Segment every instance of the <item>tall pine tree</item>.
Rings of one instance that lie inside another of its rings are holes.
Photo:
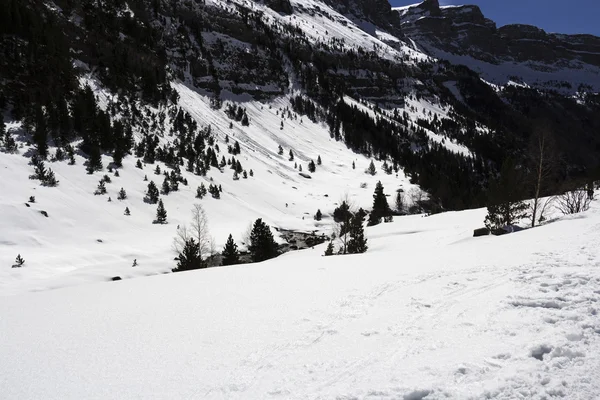
[[[236,243],[235,243],[231,234],[230,234],[225,245],[224,249],[222,253],[222,265],[225,266],[232,265],[240,263],[239,255]]]
[[[276,257],[278,254],[278,246],[273,237],[270,227],[259,218],[256,220],[251,233],[249,250],[251,254],[252,262],[258,262],[270,259]]]

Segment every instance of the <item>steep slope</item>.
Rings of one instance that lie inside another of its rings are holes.
[[[598,316],[600,285],[598,244],[600,217],[599,203],[595,202],[588,213],[503,237],[471,238],[471,227],[481,221],[485,210],[397,218],[397,222],[368,229],[370,251],[360,256],[321,257],[323,247],[289,254],[265,263],[98,284],[0,298],[0,383],[5,399],[138,398],[274,399],[278,398],[437,399],[594,398],[600,390],[600,320]]]

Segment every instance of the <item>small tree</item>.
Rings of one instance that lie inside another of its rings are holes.
[[[284,151],[281,145],[279,145],[278,148],[278,155],[283,155],[283,151]]]
[[[587,190],[583,187],[575,187],[577,188],[568,190],[556,197],[556,203],[555,207],[564,215],[574,214],[586,211],[588,210],[592,199],[588,194]]]
[[[531,226],[535,228],[536,220],[541,219],[543,215],[538,216],[538,212],[542,206],[540,198],[544,190],[548,189],[549,183],[555,170],[556,158],[556,154],[553,137],[551,135],[548,127],[544,124],[537,127],[530,141],[529,149],[531,155],[532,175],[530,179],[533,185],[533,200],[531,204]]]
[[[334,246],[332,241],[330,241],[324,253],[324,256],[332,256],[334,253]]]
[[[322,160],[319,154],[317,161],[317,165],[321,166],[320,165],[322,164]]]
[[[191,238],[193,238],[199,246],[198,250],[202,260],[206,260],[210,255],[214,253],[214,241],[209,231],[208,219],[204,210],[200,204],[194,204],[192,210],[192,217],[189,229],[186,225],[182,225],[177,228],[176,236],[173,242],[173,248],[177,254],[178,253],[182,252],[186,242]]]
[[[350,224],[349,231],[350,238],[348,242],[347,249],[350,254],[362,253],[366,252],[368,248],[367,244],[367,240],[364,234],[364,229],[363,224],[364,218],[364,214],[359,212],[354,215]]]
[[[373,176],[376,174],[376,168],[373,161],[372,159],[368,167],[365,172]]]
[[[140,159],[138,159],[136,163],[136,168],[141,169],[143,169],[143,166]]]
[[[96,190],[94,193],[96,195],[103,195],[107,193],[107,192],[104,180],[100,180]]]
[[[231,234],[230,234],[222,252],[222,265],[225,266],[232,265],[240,263],[239,255],[236,243],[235,243]]]
[[[352,169],[354,170],[356,168],[355,163],[353,160],[352,165]]]
[[[316,166],[313,160],[311,160],[308,165],[308,168],[309,172],[314,173],[316,169]]]
[[[167,223],[167,213],[162,200],[163,199],[159,200],[156,214],[156,218],[154,221],[155,224],[163,224]]]
[[[251,233],[249,250],[253,262],[261,262],[276,257],[278,254],[278,246],[273,237],[270,227],[259,218],[256,220]]]
[[[169,181],[167,177],[165,177],[162,184],[161,193],[164,195],[168,195],[170,191],[170,186]]]
[[[380,181],[376,185],[373,197],[374,199],[373,204],[373,208],[369,217],[369,226],[376,225],[380,223],[382,218],[385,218],[391,215],[391,211],[389,206],[385,195],[383,186]]]
[[[289,155],[289,161],[294,161],[294,154],[292,150],[290,148]]]
[[[405,210],[405,204],[406,202],[404,197],[404,193],[400,191],[398,191],[396,195],[395,203],[396,211],[400,214],[404,214]]]
[[[155,204],[158,202],[159,196],[159,192],[156,184],[152,181],[149,182],[144,200],[149,203],[151,204]]]
[[[127,197],[126,191],[125,191],[122,187],[118,193],[118,200],[125,200]]]
[[[128,207],[127,206],[124,212],[124,215],[129,216],[130,216],[130,211]]]
[[[22,267],[25,263],[25,261],[21,256],[19,253],[15,260],[15,264],[11,267],[15,268],[19,268]]]
[[[202,199],[207,194],[207,190],[203,182],[197,189],[196,198]]]
[[[189,238],[185,243],[182,249],[177,258],[177,267],[171,271],[176,272],[186,271],[204,268],[207,266],[203,261],[200,255],[199,250],[199,246],[193,238]]]
[[[502,166],[499,178],[491,184],[488,194],[488,213],[485,219],[485,225],[491,230],[496,230],[508,225],[512,225],[519,220],[527,217],[526,211],[528,207],[522,200],[523,195],[522,190],[522,186],[524,179],[522,173],[511,159],[507,159]]]
[[[318,209],[314,217],[315,220],[317,221],[321,221],[322,219],[322,214],[320,209]]]

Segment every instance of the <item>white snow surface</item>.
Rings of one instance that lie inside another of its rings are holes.
[[[472,238],[472,229],[481,225],[484,209],[436,215],[397,217],[395,222],[367,229],[370,250],[364,255],[323,257],[323,246],[282,256],[268,262],[64,288],[0,298],[0,385],[3,399],[197,399],[551,399],[595,399],[600,391],[600,256],[597,245],[600,235],[600,206],[596,201],[589,212],[506,236]]]

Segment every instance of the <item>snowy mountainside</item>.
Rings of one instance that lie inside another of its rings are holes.
[[[480,74],[482,78],[495,84],[503,86],[512,81],[538,88],[554,90],[567,94],[574,94],[586,87],[593,91],[600,92],[600,38],[590,35],[564,35],[546,32],[536,27],[527,25],[509,25],[498,28],[495,23],[484,16],[479,7],[474,5],[454,6],[441,6],[438,0],[427,0],[416,5],[394,8],[400,14],[400,22],[404,33],[419,50],[433,57],[446,60],[454,64],[463,64]]]
[[[216,157],[229,159],[226,140],[239,143],[241,152],[236,158],[252,175],[235,181],[229,165],[220,170],[212,168],[204,178],[181,168],[188,185],[179,185],[179,190],[162,196],[168,215],[168,225],[153,224],[157,206],[143,201],[149,181],[154,181],[159,188],[165,176],[153,173],[157,165],[164,171],[172,171],[170,167],[158,161],[138,170],[134,156],[125,158],[118,177],[106,171],[89,175],[84,168],[85,158],[78,155],[74,166],[61,161],[47,163],[59,180],[59,187],[43,187],[38,181],[27,179],[32,172],[25,146],[18,154],[0,153],[0,166],[4,182],[11,189],[0,194],[0,206],[6,218],[0,229],[0,262],[10,266],[18,253],[27,259],[27,268],[3,269],[0,273],[0,290],[2,294],[13,294],[25,290],[40,290],[92,281],[104,281],[116,276],[123,278],[167,272],[174,266],[172,244],[177,226],[190,223],[192,205],[201,204],[207,212],[210,232],[214,239],[215,251],[220,252],[230,232],[243,249],[248,244],[242,242],[249,226],[259,217],[275,228],[330,236],[333,226],[331,212],[346,197],[359,208],[371,209],[374,185],[381,180],[392,204],[398,188],[408,193],[419,188],[409,182],[402,172],[387,174],[381,169],[382,163],[376,162],[378,172],[374,176],[364,173],[371,159],[350,151],[341,143],[331,138],[327,128],[306,118],[282,118],[290,100],[284,98],[268,103],[248,102],[246,108],[251,124],[247,127],[226,117],[223,110],[213,110],[206,98],[182,84],[174,84],[180,96],[180,104],[202,126],[211,126],[216,145],[222,150]],[[201,184],[222,186],[223,191],[218,201],[209,195],[201,200],[196,198],[196,190]],[[106,195],[94,195],[99,180],[106,172],[111,178]],[[308,163],[319,158],[323,161],[312,174],[308,170]],[[97,88],[102,105],[109,103],[109,95]],[[314,221],[313,216],[319,208],[324,215],[323,221]],[[116,200],[121,187],[127,192],[127,200]],[[30,196],[35,196],[35,203],[25,206]],[[125,207],[130,208],[131,216],[124,216]],[[289,149],[294,153],[294,161],[289,161]],[[168,143],[173,139],[166,135],[161,140]],[[110,159],[104,155],[104,165],[110,165]],[[140,267],[130,267],[135,258]],[[283,155],[278,154],[279,145],[284,149]],[[39,212],[47,211],[48,219]]]
[[[600,389],[600,324],[598,305],[600,289],[600,260],[598,250],[600,207],[596,200],[588,212],[552,222],[540,227],[500,237],[472,238],[472,229],[486,214],[483,209],[434,215],[398,217],[394,222],[367,229],[370,249],[363,255],[322,257],[324,246],[287,254],[264,263],[86,285],[0,298],[0,382],[5,399],[136,398],[277,399],[333,398],[382,399],[535,399],[562,398],[595,399]]]

